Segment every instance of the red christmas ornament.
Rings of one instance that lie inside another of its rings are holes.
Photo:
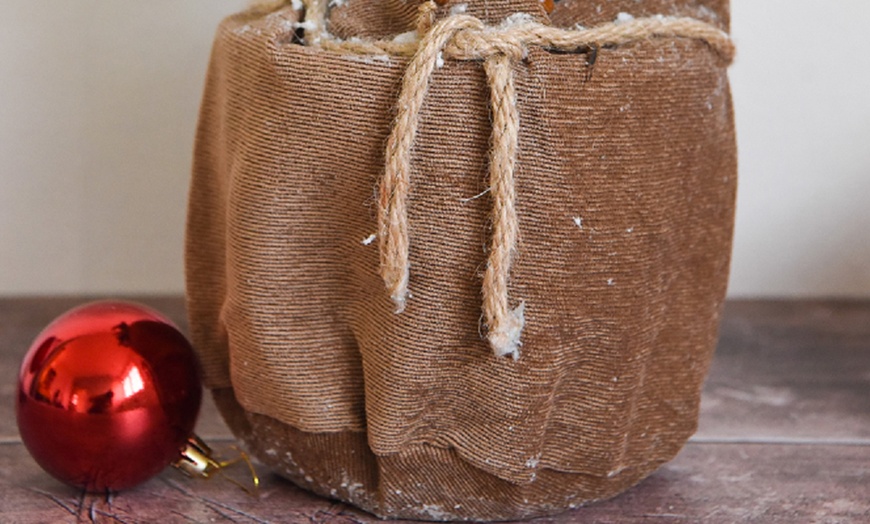
[[[188,341],[168,319],[147,307],[127,302],[101,301],[80,306],[58,317],[35,340],[25,357],[20,370],[16,408],[18,425],[23,442],[39,465],[59,480],[92,491],[120,490],[134,486],[156,475],[169,464],[181,459],[192,433],[201,403],[201,386],[196,358]]]

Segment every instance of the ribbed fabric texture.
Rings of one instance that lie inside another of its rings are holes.
[[[288,6],[267,14],[245,13],[227,19],[219,28],[206,85],[197,137],[188,221],[186,263],[191,332],[210,387],[233,430],[262,461],[302,486],[390,518],[498,520],[550,514],[622,491],[674,456],[695,429],[700,390],[714,347],[729,267],[736,182],[735,136],[725,63],[703,40],[658,38],[598,51],[592,66],[590,53],[552,53],[535,47],[513,70],[520,126],[514,179],[519,236],[510,272],[509,295],[525,301],[521,359],[494,357],[481,320],[481,285],[491,232],[488,172],[491,126],[489,91],[481,62],[449,60],[432,74],[412,153],[408,215],[411,296],[398,316],[379,272],[377,188],[384,172],[384,155],[407,58],[345,55],[293,43],[299,13]],[[727,1],[591,2],[563,0],[550,15],[553,24],[568,27],[613,21],[618,12],[690,16],[728,29]],[[386,37],[414,28],[413,2],[349,0],[330,14],[340,36]],[[477,1],[468,9],[491,24],[529,1]]]

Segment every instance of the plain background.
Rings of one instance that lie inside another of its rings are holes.
[[[183,292],[182,248],[187,186],[199,100],[214,28],[222,17],[245,6],[244,0],[4,0],[0,28],[0,295],[88,293],[98,295]],[[766,296],[870,296],[870,45],[865,37],[870,4],[865,0],[732,0],[733,32],[740,53],[731,71],[738,126],[741,174],[737,225],[730,296]]]

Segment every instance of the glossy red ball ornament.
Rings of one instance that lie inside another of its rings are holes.
[[[192,433],[201,402],[201,381],[196,357],[188,341],[170,321],[154,310],[132,302],[101,301],[80,306],[58,317],[37,337],[23,360],[19,375],[16,409],[18,425],[23,442],[34,458],[46,471],[63,482],[92,491],[123,490],[147,480],[178,459]]]

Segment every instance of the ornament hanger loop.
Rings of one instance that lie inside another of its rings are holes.
[[[247,493],[254,497],[258,496],[260,480],[250,459],[246,453],[236,446],[231,447],[240,454],[236,459],[225,461],[215,460],[213,451],[199,436],[193,435],[188,440],[186,447],[181,451],[181,457],[172,465],[190,477],[210,479],[216,474],[221,475]],[[243,461],[247,466],[251,475],[253,490],[229,476],[224,474],[225,469]]]

